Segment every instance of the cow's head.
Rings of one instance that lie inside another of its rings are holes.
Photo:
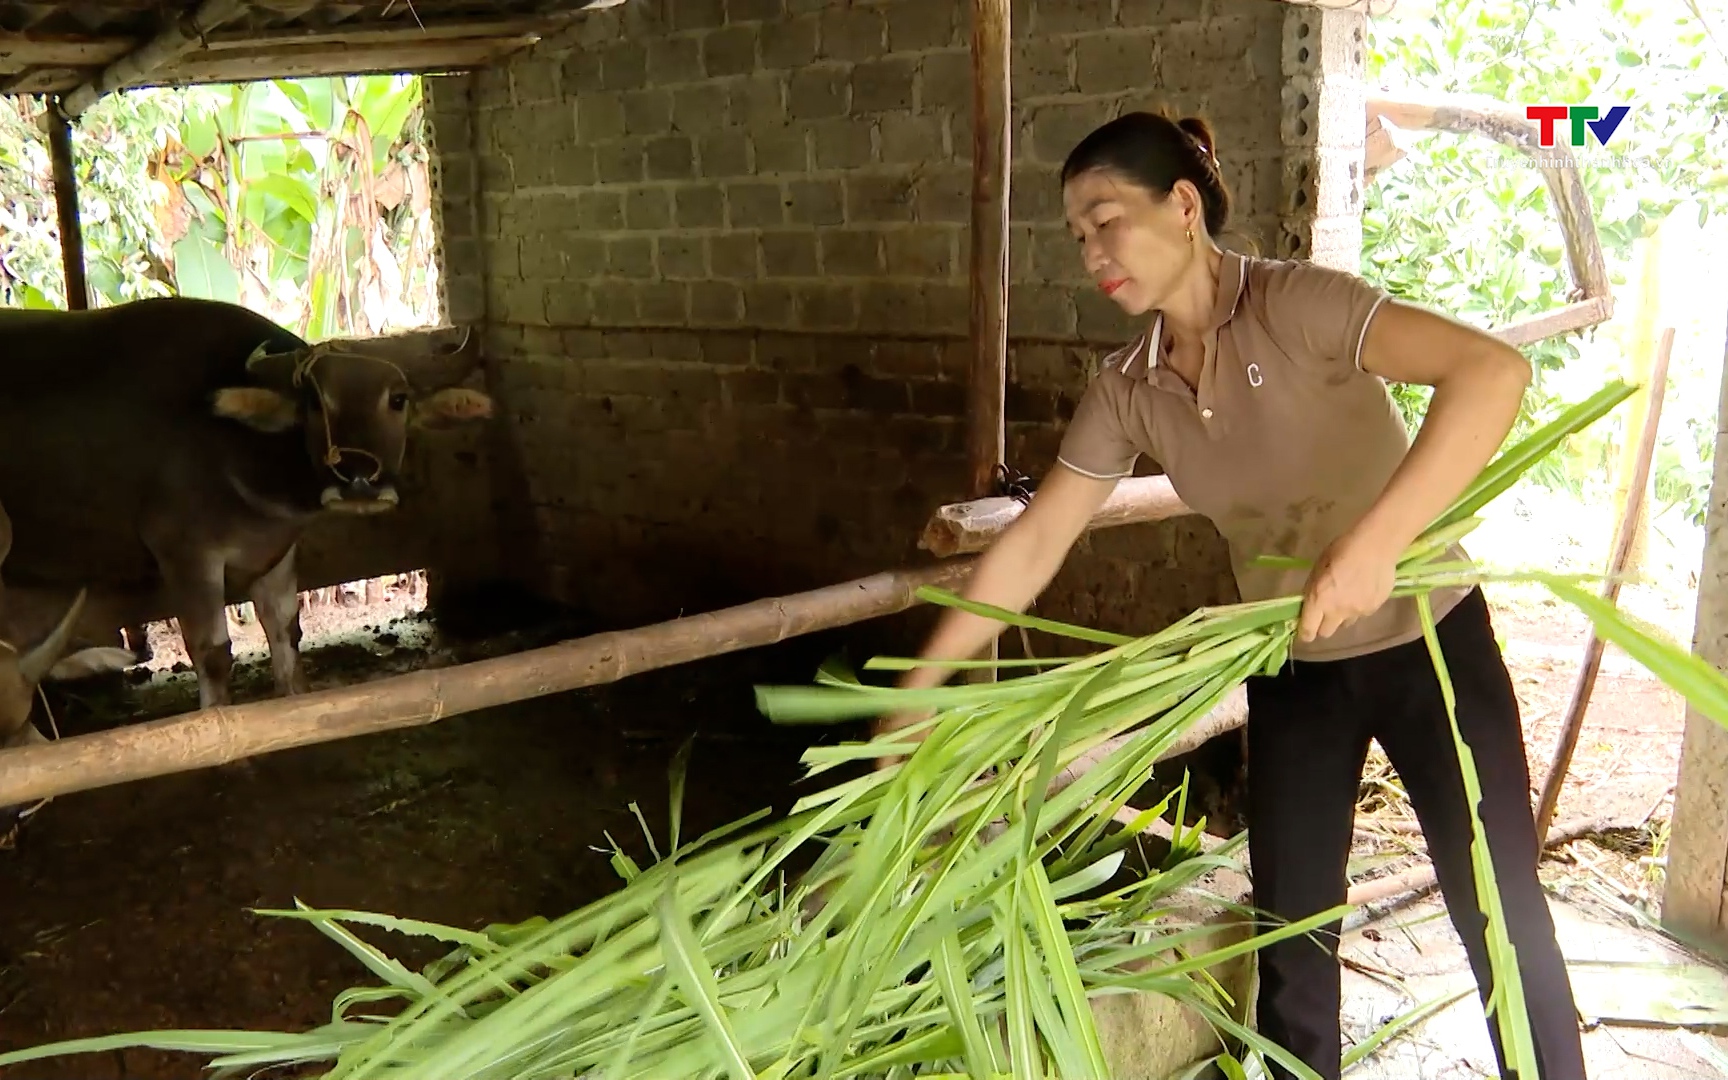
[[[123,669],[136,661],[130,650],[110,647],[87,648],[69,655],[64,655],[72,639],[87,593],[81,589],[60,621],[40,642],[26,646],[0,640],[0,747],[22,746],[46,740],[29,721],[37,686],[45,680],[63,681]]]
[[[248,360],[248,370],[262,385],[225,388],[215,396],[215,413],[270,433],[303,428],[307,451],[325,477],[320,499],[326,509],[350,513],[372,513],[394,509],[399,499],[396,487],[410,427],[437,429],[491,416],[492,401],[485,393],[456,386],[478,363],[478,341],[471,332],[428,356],[420,336],[323,342],[295,352],[266,354],[261,349]],[[404,345],[417,346],[417,355]]]

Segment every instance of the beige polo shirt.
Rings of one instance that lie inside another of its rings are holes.
[[[1368,324],[1388,294],[1352,274],[1304,262],[1262,259],[1226,251],[1208,329],[1217,330],[1217,344],[1193,392],[1176,373],[1160,363],[1161,315],[1144,337],[1112,355],[1084,394],[1061,445],[1058,459],[1072,469],[1099,478],[1128,477],[1141,453],[1157,462],[1187,506],[1211,520],[1229,544],[1234,573],[1244,601],[1301,595],[1309,572],[1251,566],[1257,555],[1280,555],[1313,561],[1374,504],[1409,449],[1408,433],[1384,380],[1360,368],[1360,353]],[[1292,646],[1297,660],[1341,659],[1420,639],[1422,632],[1415,600],[1402,597],[1326,639]],[[1431,596],[1435,618],[1442,618],[1467,592],[1454,588]],[[1462,547],[1442,558],[1465,560]]]

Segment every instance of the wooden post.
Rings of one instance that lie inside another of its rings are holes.
[[[1675,789],[1661,918],[1663,928],[1693,946],[1720,958],[1728,956],[1728,731],[1712,719],[1688,707]],[[1701,659],[1721,670],[1728,670],[1728,424],[1719,420],[1703,556],[1698,578],[1693,652]],[[1719,388],[1719,417],[1728,418],[1728,366],[1725,362]]]
[[[973,80],[973,157],[970,238],[970,331],[973,348],[967,417],[970,496],[978,498],[989,492],[994,465],[1005,460],[1005,396],[1007,365],[1007,310],[1010,126],[1010,12],[1008,0],[973,0],[971,49]]]
[[[618,681],[633,674],[779,642],[797,636],[903,611],[919,603],[915,590],[925,585],[954,588],[969,575],[974,561],[963,558],[916,570],[891,571],[790,596],[764,599],[717,611],[624,631],[606,633],[454,667],[424,670],[353,686],[210,709],[33,746],[0,751],[0,806],[13,806],[82,790],[217,765],[257,755],[362,735],[430,724],[454,715],[564,691]]]
[[[1619,577],[1624,571],[1642,520],[1642,510],[1653,458],[1675,330],[1671,326],[1663,331],[1650,375],[1645,413],[1632,478],[1611,551],[1603,597],[1613,605],[1622,587]],[[1587,634],[1584,654],[1538,804],[1535,819],[1539,836],[1546,838],[1579,736],[1606,644],[1592,630]]]
[[[71,123],[64,111],[62,97],[55,95],[47,99],[46,122],[64,273],[66,301],[69,311],[87,310],[89,302],[81,225],[79,217],[76,172],[71,137]]]
[[[967,415],[968,482],[973,499],[990,492],[994,467],[1005,460],[1005,401],[1007,370],[1007,309],[1010,123],[1011,113],[1009,0],[971,0],[971,49],[973,84],[973,128],[969,279],[969,326],[972,348]],[[995,667],[969,670],[964,680],[977,683],[995,681]],[[993,662],[999,655],[999,643],[993,639],[982,655]]]

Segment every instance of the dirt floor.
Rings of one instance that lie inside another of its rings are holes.
[[[636,800],[654,829],[664,830],[668,763],[684,738],[696,737],[685,811],[686,832],[697,832],[797,797],[798,755],[808,744],[856,734],[844,729],[774,728],[754,710],[750,686],[761,681],[806,681],[832,642],[805,641],[444,721],[430,728],[290,751],[255,760],[250,769],[209,770],[59,798],[33,816],[0,867],[0,1048],[149,1028],[210,1027],[301,1029],[327,1021],[332,998],[371,977],[311,927],[252,914],[248,909],[310,904],[375,910],[469,927],[566,912],[614,888],[607,834],[644,861],[649,854],[627,804]],[[1549,868],[1621,919],[1656,906],[1660,850],[1684,714],[1681,701],[1612,649],[1598,683],[1560,818],[1620,807],[1634,828],[1559,850]],[[451,663],[555,640],[573,628],[557,624],[487,641],[453,641],[417,613],[424,589],[408,582],[306,610],[313,685],[326,686],[432,663]],[[1586,634],[1583,620],[1568,610],[1517,596],[1497,600],[1499,624],[1526,709],[1533,774],[1542,776]],[[118,707],[112,693],[82,693],[56,711],[61,731],[69,735],[117,723],[126,710],[157,717],[193,707],[197,692],[170,630],[157,627],[153,677],[126,690]],[[129,1050],[0,1070],[0,1080],[180,1080],[199,1071],[190,1057]],[[1377,824],[1403,815],[1393,776],[1374,774],[1366,783],[1356,876],[1374,876],[1408,864],[1421,841]],[[269,693],[267,664],[255,653],[237,686],[242,700]],[[242,658],[262,644],[255,622],[233,626]],[[377,940],[412,963],[431,958],[397,937]]]
[[[775,728],[755,711],[750,688],[756,681],[808,681],[822,654],[785,646],[770,655],[741,654],[590,692],[580,691],[445,720],[432,728],[355,739],[255,758],[249,770],[208,770],[57,798],[33,816],[0,866],[0,1048],[125,1031],[185,1027],[303,1030],[327,1021],[336,994],[373,981],[364,969],[311,927],[248,913],[248,909],[293,907],[294,901],[402,914],[463,927],[565,913],[616,888],[607,834],[643,863],[651,857],[628,804],[634,800],[665,843],[669,763],[683,740],[695,736],[682,827],[692,836],[768,806],[783,812],[800,792],[798,755],[812,742],[840,738],[839,729]],[[315,688],[429,662],[448,663],[553,640],[559,627],[479,646],[446,645],[401,595],[377,610],[336,606],[306,613],[312,633],[359,629],[343,642],[307,652]],[[199,1074],[196,1058],[130,1050],[0,1069],[5,1080],[182,1080]],[[161,675],[131,693],[158,716],[196,707],[190,673]],[[111,701],[65,702],[58,719],[65,735],[103,727]],[[418,965],[434,956],[400,937],[378,935],[377,944]],[[268,669],[248,669],[242,699],[268,692]],[[156,627],[157,667],[183,658]],[[242,656],[256,624],[239,625]]]

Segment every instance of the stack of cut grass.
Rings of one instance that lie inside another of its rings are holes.
[[[1252,1059],[1264,1055],[1309,1078],[1313,1072],[1239,1023],[1240,1009],[1207,972],[1222,961],[1341,918],[1341,908],[1202,954],[1192,949],[1209,931],[1172,915],[1176,895],[1231,859],[1243,839],[1203,856],[1178,817],[1174,846],[1158,866],[1128,867],[1128,849],[1168,804],[1113,832],[1111,820],[1179,736],[1245,679],[1285,663],[1301,602],[1292,598],[1199,611],[1159,633],[1135,639],[983,609],[1007,622],[1036,626],[1103,646],[1051,670],[998,682],[902,692],[827,669],[813,686],[760,689],[760,707],[778,722],[827,722],[907,709],[935,710],[927,722],[872,742],[810,749],[812,774],[887,754],[910,754],[900,766],[840,783],[803,799],[783,821],[746,818],[690,843],[679,835],[684,755],[673,762],[670,851],[644,870],[616,852],[623,888],[563,918],[469,931],[369,913],[304,909],[269,913],[308,921],[360,959],[381,983],[341,994],[328,1024],[306,1033],[171,1031],[82,1040],[0,1055],[0,1066],[56,1055],[141,1045],[205,1055],[217,1078],[255,1076],[273,1066],[303,1065],[325,1079],[526,1080],[578,1078],[1108,1077],[1089,998],[1150,990],[1189,1005]],[[1502,455],[1400,563],[1396,594],[1425,598],[1432,589],[1490,579],[1471,567],[1437,562],[1485,506],[1546,453],[1626,399],[1633,387],[1614,383]],[[1510,577],[1544,582],[1707,714],[1728,725],[1728,680],[1695,657],[1635,627],[1574,581],[1537,573]],[[1490,1009],[1520,1076],[1537,1076],[1522,996],[1478,822],[1476,853],[1499,979]],[[369,926],[449,942],[452,952],[415,973],[356,936],[349,926]],[[1112,748],[1076,781],[1051,793],[1059,769],[1108,743]],[[1470,794],[1479,799],[1468,747],[1459,746]],[[789,882],[789,867],[814,849],[813,865]],[[953,595],[931,592],[926,599],[967,607]],[[1435,672],[1450,691],[1438,650]]]

